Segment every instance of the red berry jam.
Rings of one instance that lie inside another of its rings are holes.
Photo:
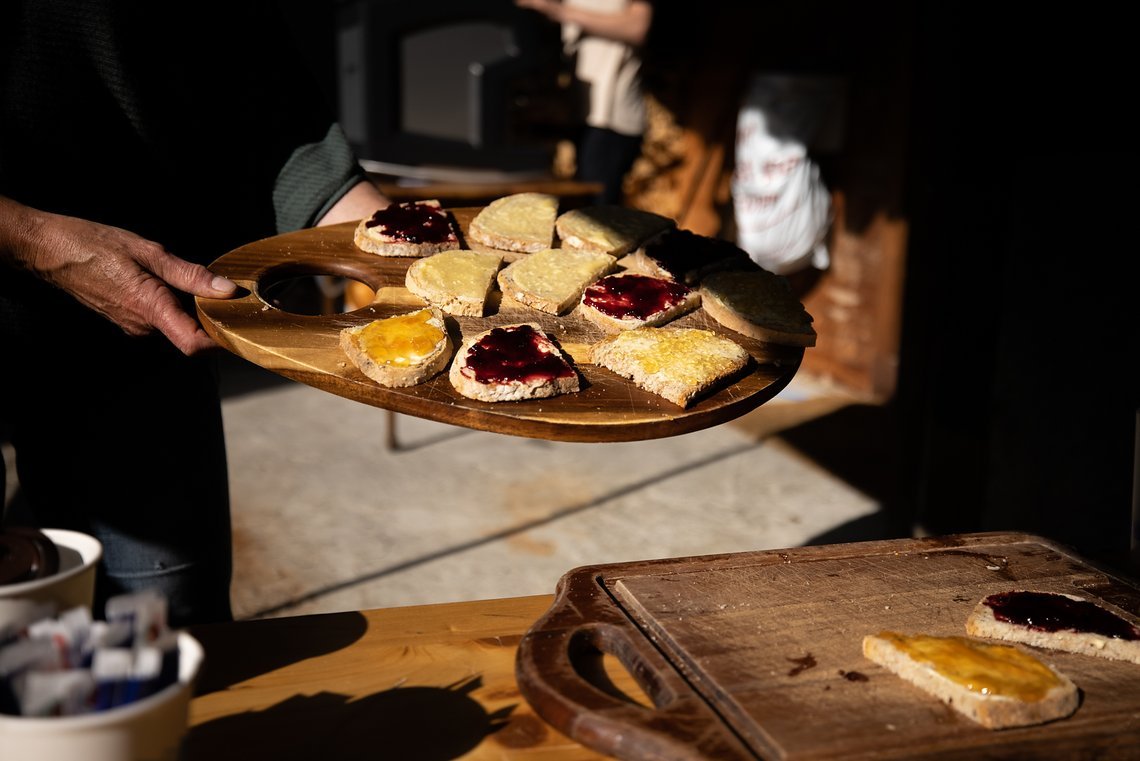
[[[405,202],[391,205],[376,212],[364,225],[369,228],[380,227],[382,233],[392,238],[412,243],[442,243],[457,239],[446,212],[435,206],[414,202]]]
[[[574,376],[575,372],[556,350],[548,338],[528,325],[495,328],[468,349],[466,360],[467,368],[473,372],[475,381],[488,384],[515,382],[524,383],[550,381]]]
[[[1071,599],[1062,595],[1041,592],[1013,591],[989,596],[983,602],[992,609],[996,619],[1036,630],[1049,632],[1068,631],[1097,634],[1107,637],[1125,640],[1140,640],[1140,629],[1110,612],[1090,602]]]
[[[618,319],[628,319],[645,320],[658,313],[681,304],[691,292],[690,288],[678,282],[636,274],[607,276],[588,286],[583,293],[582,303],[591,307],[608,316]]]
[[[674,229],[656,238],[645,246],[644,255],[665,272],[675,279],[691,284],[704,272],[730,266],[747,266],[752,264],[748,254],[730,242],[704,236],[682,229]]]

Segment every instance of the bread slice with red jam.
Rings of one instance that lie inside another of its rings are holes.
[[[1140,625],[1134,617],[1112,611],[1091,600],[1067,594],[1022,590],[1015,590],[990,595],[979,602],[967,619],[966,630],[972,635],[1022,643],[1033,646],[1140,664]]]
[[[652,239],[631,254],[628,265],[630,269],[654,276],[676,280],[690,286],[696,286],[707,274],[726,269],[753,270],[757,267],[746,252],[730,242],[698,234],[685,229],[675,228],[666,231]]]
[[[354,240],[356,246],[367,252],[388,257],[420,257],[460,247],[458,236],[450,216],[435,199],[411,202],[395,203],[374,213],[371,217],[361,220],[355,229]]]
[[[680,282],[636,273],[625,272],[603,277],[588,286],[581,296],[580,314],[610,334],[639,327],[663,325],[695,309],[700,303],[700,293]]]
[[[521,323],[491,328],[463,341],[449,372],[450,382],[459,393],[469,398],[487,402],[501,402],[545,398],[580,390],[579,376],[555,342],[535,323]]]

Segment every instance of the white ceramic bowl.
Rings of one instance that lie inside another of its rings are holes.
[[[75,607],[83,606],[90,610],[93,604],[96,566],[102,556],[102,545],[96,538],[74,531],[58,529],[44,529],[43,533],[56,545],[60,556],[60,570],[53,575],[40,579],[12,584],[0,585],[0,631],[8,621],[24,619],[27,613],[47,602],[54,603],[57,614]]]
[[[21,717],[0,715],[0,743],[5,761],[174,761],[178,758],[182,741],[187,731],[189,702],[203,658],[202,646],[186,632],[180,632],[177,639],[180,652],[180,673],[178,682],[151,696],[121,707],[74,717]]]

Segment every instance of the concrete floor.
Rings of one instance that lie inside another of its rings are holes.
[[[853,400],[802,375],[770,403],[728,424],[680,436],[641,442],[605,444],[559,443],[486,433],[389,413],[290,381],[227,354],[222,357],[223,407],[229,459],[235,545],[234,610],[241,619],[552,593],[561,574],[581,565],[787,547],[823,541],[877,538],[884,528],[879,501],[788,441],[785,434],[822,420],[839,418],[854,405]],[[852,433],[841,425],[829,427],[822,436],[853,451],[866,451],[867,433]],[[846,476],[853,482],[873,467],[866,462],[849,465]],[[7,450],[9,495],[16,486],[12,452]],[[388,426],[394,424],[398,447],[387,447]]]
[[[559,576],[579,565],[796,546],[853,521],[874,520],[880,505],[773,434],[850,405],[853,400],[799,377],[775,400],[732,423],[694,433],[652,441],[608,444],[559,443],[479,432],[388,412],[278,378],[239,360],[224,364],[224,416],[229,453],[235,544],[234,606],[238,618],[262,617],[552,593]],[[385,445],[389,421],[394,422],[398,447]]]

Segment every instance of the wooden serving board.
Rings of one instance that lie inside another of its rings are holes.
[[[772,398],[790,382],[803,359],[804,349],[766,344],[727,330],[699,309],[671,325],[706,328],[731,338],[748,350],[754,359],[746,373],[685,409],[640,389],[622,377],[585,361],[587,347],[605,334],[574,311],[564,316],[550,315],[505,298],[488,309],[488,317],[447,317],[456,347],[462,338],[496,326],[520,322],[535,322],[554,335],[582,377],[582,391],[549,399],[490,404],[463,397],[450,384],[446,371],[415,387],[388,389],[363,376],[338,347],[340,329],[413,310],[425,304],[403,286],[410,259],[380,257],[359,250],[353,242],[353,222],[282,235],[245,245],[217,259],[209,268],[249,290],[249,294],[233,300],[196,299],[201,324],[219,344],[247,360],[286,377],[361,402],[399,412],[470,428],[543,439],[574,441],[631,441],[676,435],[723,423],[755,408]],[[344,314],[310,316],[284,312],[268,304],[261,295],[276,282],[313,273],[348,278],[365,283],[378,293],[374,305]],[[451,210],[464,235],[478,208]]]
[[[941,635],[965,635],[965,620],[977,602],[989,594],[1016,589],[1065,592],[1096,600],[1136,622],[1140,607],[1137,583],[1102,572],[1065,548],[1038,537],[1016,534],[971,534],[925,540],[886,541],[588,567],[574,570],[561,579],[554,604],[521,641],[516,668],[520,690],[540,716],[582,744],[622,759],[819,759],[1136,758],[1140,752],[1140,665],[1054,651],[1034,651],[1070,677],[1081,690],[1081,707],[1069,718],[1033,727],[989,731],[862,656],[862,636],[884,630]],[[654,708],[621,699],[580,665],[598,651],[617,656],[653,700]]]

